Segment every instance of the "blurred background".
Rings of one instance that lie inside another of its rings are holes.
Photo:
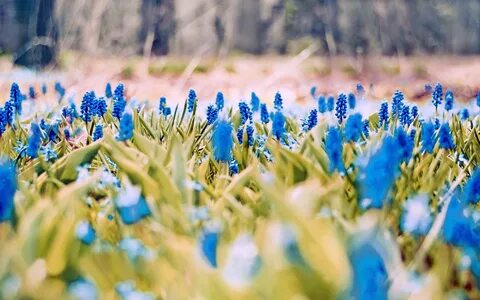
[[[3,81],[18,80],[34,84],[40,80],[63,80],[66,86],[78,91],[90,88],[99,88],[108,81],[131,82],[129,93],[138,97],[155,97],[161,94],[174,97],[189,87],[197,88],[201,96],[210,97],[220,88],[235,97],[241,97],[253,89],[270,96],[277,89],[298,100],[308,93],[310,85],[317,85],[320,92],[333,93],[347,86],[351,89],[358,80],[371,89],[372,98],[384,97],[397,87],[410,89],[412,98],[422,98],[424,83],[441,81],[465,98],[472,97],[480,85],[480,2],[475,0],[274,0],[13,0],[0,0],[0,69]],[[2,81],[1,90],[10,85]]]

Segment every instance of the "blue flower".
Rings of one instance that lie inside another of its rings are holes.
[[[219,236],[218,230],[204,230],[201,234],[199,240],[200,244],[201,252],[203,256],[207,261],[211,267],[216,268],[217,266],[217,251]]]
[[[397,117],[401,114],[403,107],[404,96],[402,92],[398,90],[394,93],[394,94],[392,98],[392,115],[393,117]]]
[[[425,84],[424,89],[425,92],[427,93],[431,93],[433,89],[431,85],[432,84],[427,84],[429,83]]]
[[[343,147],[341,135],[339,129],[336,127],[330,127],[327,132],[325,143],[325,147],[327,155],[329,159],[329,172],[332,173],[336,170],[336,171],[341,172],[345,171],[343,160]]]
[[[437,118],[435,118],[434,122],[435,130],[441,129],[440,128],[441,124],[439,119]]]
[[[190,89],[189,92],[187,100],[187,108],[188,112],[192,113],[196,104],[197,98],[196,92],[192,89]]]
[[[231,123],[225,120],[218,120],[215,126],[212,137],[212,143],[213,153],[214,159],[220,162],[229,163],[231,159],[231,154],[233,146],[233,142],[232,133],[233,129]]]
[[[132,115],[129,113],[125,113],[122,117],[120,121],[119,131],[118,136],[118,140],[121,141],[126,141],[132,138],[133,136],[133,129],[134,127]]]
[[[362,84],[361,83],[357,83],[356,85],[356,89],[358,94],[361,95],[365,93],[365,90]]]
[[[108,82],[105,87],[105,97],[110,98],[112,98],[113,97],[111,84]]]
[[[243,234],[238,237],[235,240],[232,244],[226,259],[222,274],[225,280],[229,285],[240,288],[244,287],[249,284],[250,280],[258,273],[262,264],[261,258],[259,254],[259,251],[252,237],[247,234]]]
[[[316,97],[316,93],[317,89],[316,86],[312,86],[310,89],[310,94],[314,100]]]
[[[95,115],[99,117],[103,117],[105,114],[107,110],[107,105],[105,99],[106,98],[101,97],[95,100]]]
[[[422,150],[429,153],[433,153],[433,150],[436,143],[435,133],[435,129],[433,124],[431,123],[423,123],[422,126],[421,136],[422,140]]]
[[[441,150],[442,149],[450,150],[455,148],[455,143],[454,143],[448,123],[444,123],[440,128],[438,137],[440,146]]]
[[[478,91],[476,98],[476,103],[479,108],[480,106],[480,91]]]
[[[259,110],[260,106],[260,100],[254,91],[253,93],[252,91],[251,96],[251,104],[252,110],[253,112],[257,112]]]
[[[246,123],[248,120],[252,120],[252,112],[249,107],[245,102],[241,101],[240,103],[239,101],[239,110],[241,119],[241,123],[242,125]]]
[[[362,244],[356,245],[349,252],[349,259],[352,265],[353,279],[351,294],[352,298],[360,300],[387,300],[388,298],[389,278],[385,264],[382,258],[374,246],[364,241]]]
[[[328,96],[327,101],[327,111],[329,111],[329,112],[334,110],[335,100],[333,96]]]
[[[269,119],[269,114],[267,106],[265,103],[262,103],[260,106],[260,111],[261,121],[264,125],[265,124],[269,123],[270,117]]]
[[[354,94],[353,93],[349,93],[348,96],[348,105],[349,109],[355,109],[356,105],[356,98]]]
[[[66,89],[65,91],[65,89],[61,84],[60,82],[56,82],[54,86],[54,88],[57,93],[60,100],[64,97]]]
[[[406,104],[402,109],[399,120],[400,120],[400,124],[403,126],[408,126],[411,124],[410,111],[409,107]]]
[[[278,91],[275,95],[274,102],[274,109],[278,110],[282,110],[283,108],[283,100],[280,93]]]
[[[452,198],[448,207],[444,207],[443,209],[447,209],[446,215],[442,230],[442,234],[443,238],[446,242],[455,246],[464,247],[472,247],[477,248],[480,242],[480,230],[476,224],[474,219],[471,214],[471,210],[465,202],[460,200],[456,193]]]
[[[52,147],[51,143],[50,142],[47,146],[43,147],[42,151],[41,149],[42,154],[44,157],[45,161],[53,162],[54,161],[58,158],[58,154],[56,152]]]
[[[79,300],[96,300],[98,299],[98,295],[96,287],[93,283],[84,279],[80,279],[72,282],[68,285],[68,292],[72,298],[72,299]]]
[[[327,110],[327,106],[325,96],[321,95],[320,97],[319,95],[318,102],[318,111],[321,113],[325,113]]]
[[[420,194],[408,199],[404,204],[400,222],[400,228],[402,232],[406,232],[411,234],[415,236],[422,236],[427,234],[431,227],[433,222],[433,216],[429,204],[429,199],[428,195],[424,194]]]
[[[102,124],[97,124],[95,127],[93,135],[93,141],[96,141],[102,138],[103,138],[103,128]]]
[[[467,108],[465,108],[460,111],[460,115],[462,120],[468,120],[470,116],[469,111]]]
[[[417,118],[418,114],[418,108],[417,106],[413,106],[411,110],[411,115],[412,119],[413,119]]]
[[[445,96],[445,110],[448,111],[449,111],[453,109],[454,99],[454,95],[452,91],[451,90],[447,90]]]
[[[15,113],[18,115],[21,115],[22,113],[22,97],[18,84],[14,82],[15,83],[12,83],[10,91],[10,100],[13,105],[15,109]]]
[[[312,110],[311,110],[308,116],[303,122],[302,127],[305,132],[307,132],[314,128],[317,125],[318,121],[318,116],[317,111],[318,110],[314,109]]]
[[[347,99],[345,94],[341,93],[338,97],[337,99],[336,106],[336,111],[335,115],[337,118],[339,123],[341,124],[346,117],[347,105]]]
[[[165,107],[164,112],[165,117],[169,116],[171,113],[171,108],[169,107]]]
[[[64,135],[66,140],[69,140],[71,136],[71,135],[70,131],[66,128],[64,130]]]
[[[124,85],[120,82],[117,87],[116,87],[114,91],[113,102],[112,115],[116,118],[120,120],[121,119],[125,109],[126,105],[126,101],[124,97]]]
[[[480,200],[480,167],[477,167],[466,184],[464,189],[465,201],[472,204],[477,204]]]
[[[5,104],[4,109],[6,124],[11,125],[13,124],[14,116],[14,105],[12,101],[7,101]]]
[[[369,136],[369,120],[364,120],[363,123],[362,131],[366,138],[370,137]]]
[[[37,123],[32,122],[31,125],[30,135],[28,139],[26,153],[29,157],[34,158],[38,157],[38,152],[40,148],[41,144],[41,133],[40,128]]]
[[[360,139],[364,125],[362,119],[362,115],[358,113],[357,114],[351,115],[347,120],[344,131],[344,135],[346,140],[350,142],[356,142]]]
[[[224,108],[224,96],[222,92],[218,92],[216,96],[216,101],[215,101],[217,109],[220,111]]]
[[[124,190],[118,193],[116,199],[115,203],[119,214],[123,222],[128,225],[134,224],[138,222],[151,214],[150,210],[147,203],[145,199],[141,194],[140,188],[132,185],[127,185]]]
[[[95,114],[96,110],[96,100],[95,93],[92,91],[86,93],[83,97],[80,108],[81,116],[82,120],[85,122],[89,122],[92,120],[92,116]]]
[[[410,137],[410,139],[412,142],[413,144],[415,141],[416,133],[416,129],[411,129],[409,137]]]
[[[412,155],[413,149],[414,146],[412,141],[403,128],[398,128],[395,132],[395,136],[394,136],[396,143],[396,148],[398,152],[399,158],[401,162],[408,162],[410,159]]]
[[[15,165],[10,160],[6,159],[0,157],[0,223],[11,220],[14,214],[14,196],[16,192],[17,186],[17,175]]]
[[[232,176],[239,173],[239,167],[238,162],[234,159],[232,159],[229,164],[229,172],[230,176]]]
[[[400,157],[401,153],[398,149],[398,144],[395,138],[387,136],[378,150],[372,154],[368,160],[361,160],[359,164],[359,171],[356,179],[359,196],[359,204],[362,209],[375,208],[382,208],[384,204],[390,200],[387,197],[390,189],[399,173]]]
[[[29,95],[30,99],[35,99],[36,97],[35,89],[34,86],[30,86],[29,89]]]
[[[247,139],[248,145],[249,146],[253,146],[254,142],[254,128],[251,122],[246,126]]]
[[[441,84],[439,83],[437,83],[432,93],[432,102],[436,109],[437,109],[438,105],[439,105],[442,103],[443,97],[443,88]]]
[[[272,123],[272,134],[275,136],[277,140],[279,140],[283,137],[285,130],[285,118],[282,112],[278,111],[274,113]]]
[[[207,108],[206,114],[207,116],[207,124],[210,125],[214,123],[217,120],[218,116],[218,111],[216,107],[217,106],[211,105],[210,104]]]
[[[47,86],[44,82],[41,87],[42,94],[45,95],[47,92]]]
[[[166,107],[167,103],[166,103],[167,101],[165,97],[161,97],[159,101],[159,113],[160,115],[164,115],[164,111]]]
[[[237,134],[236,132],[238,142],[240,143],[238,144],[243,144],[243,135],[244,129],[243,131],[243,126],[240,126],[237,130]]]
[[[96,239],[96,235],[95,231],[88,221],[84,220],[81,220],[76,226],[75,233],[77,238],[83,243],[87,245],[91,245],[94,241]]]
[[[152,254],[150,249],[146,248],[142,241],[134,238],[130,238],[126,237],[128,238],[123,238],[119,243],[119,248],[126,253],[128,257],[131,261],[136,262],[140,258],[149,258]]]

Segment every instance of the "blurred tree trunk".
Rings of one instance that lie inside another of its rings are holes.
[[[54,16],[55,0],[23,0],[15,2],[16,19],[20,26],[19,34],[20,42],[20,47],[15,51],[13,56],[15,64],[21,65],[33,68],[42,68],[56,61],[57,53],[57,29]]]

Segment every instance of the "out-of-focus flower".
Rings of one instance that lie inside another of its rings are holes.
[[[87,245],[91,245],[94,241],[96,239],[96,235],[95,231],[88,221],[84,220],[81,220],[76,226],[75,233],[77,238],[83,243]]]
[[[354,94],[353,93],[349,93],[348,96],[348,105],[349,109],[355,109],[356,105],[356,98]]]
[[[435,135],[435,129],[433,124],[429,123],[423,123],[422,126],[421,136],[422,138],[422,150],[429,153],[432,153],[436,142]]]
[[[16,192],[17,184],[17,179],[16,168],[14,164],[10,160],[0,157],[0,223],[11,220],[14,214],[14,197]]]
[[[233,128],[230,122],[223,120],[218,120],[213,131],[212,140],[213,156],[215,160],[222,162],[230,162],[231,157],[231,153],[233,146],[233,141],[232,134]]]
[[[252,109],[253,112],[257,112],[259,110],[260,106],[260,100],[254,91],[253,93],[252,91],[251,96],[251,102],[250,102]]]
[[[110,98],[112,98],[113,97],[111,84],[108,82],[105,87],[105,97]]]
[[[278,91],[275,95],[274,102],[274,109],[279,111],[283,109],[283,100],[280,93]]]
[[[465,186],[464,193],[466,202],[474,204],[477,204],[480,200],[480,167],[477,167],[475,171],[472,174]]]
[[[72,282],[68,285],[68,292],[73,299],[78,300],[94,300],[98,299],[98,295],[96,286],[90,281],[83,279],[79,279]]]
[[[445,95],[445,110],[448,111],[449,111],[453,109],[454,101],[454,95],[452,91],[448,89]]]
[[[265,124],[269,123],[269,114],[267,106],[265,103],[262,103],[260,106],[260,111],[261,121],[264,125]]]
[[[217,266],[217,251],[219,236],[218,230],[214,229],[206,229],[202,231],[199,239],[200,249],[203,256],[211,267],[216,268]]]
[[[420,194],[408,199],[404,204],[400,222],[400,227],[402,231],[412,234],[416,236],[422,236],[427,234],[431,227],[433,222],[433,218],[432,213],[429,206],[429,199],[428,195],[424,194]]]
[[[334,110],[335,102],[335,100],[333,96],[328,96],[327,101],[327,109],[329,112]]]
[[[118,136],[118,140],[121,141],[126,141],[132,138],[133,136],[133,129],[134,127],[132,115],[129,113],[125,113],[122,117],[120,121],[119,131]]]
[[[438,136],[440,147],[440,148],[448,150],[454,149],[455,147],[455,143],[454,143],[448,123],[444,123],[440,128],[439,133],[439,138]]]
[[[330,127],[327,132],[325,143],[326,152],[330,161],[329,166],[329,172],[332,173],[336,170],[336,171],[341,172],[345,171],[343,160],[343,149],[342,140],[340,132],[337,127]]]
[[[30,157],[33,158],[37,158],[39,150],[40,150],[41,142],[42,141],[40,128],[37,123],[32,122],[31,124],[30,135],[28,139],[27,146],[26,154]]]
[[[327,110],[327,105],[325,96],[321,95],[318,99],[318,111],[321,113],[325,113]]]
[[[345,127],[344,132],[345,139],[350,142],[356,142],[360,139],[364,125],[362,121],[362,115],[358,113],[352,115],[348,117]]]
[[[132,185],[127,185],[124,189],[120,191],[117,195],[115,203],[120,216],[123,222],[128,225],[134,224],[138,222],[151,214],[150,210],[144,197],[142,196],[140,188]]]
[[[250,235],[243,234],[239,236],[233,243],[230,248],[229,254],[228,254],[223,272],[223,277],[227,283],[234,287],[241,288],[247,286],[251,280],[258,272],[261,266],[261,261],[258,249]]]
[[[279,140],[283,137],[285,130],[285,118],[282,112],[280,111],[276,111],[273,116],[272,127],[272,134],[277,138],[275,139]]]
[[[218,92],[216,96],[216,101],[215,101],[217,109],[220,111],[222,111],[224,107],[224,96],[222,92]]]

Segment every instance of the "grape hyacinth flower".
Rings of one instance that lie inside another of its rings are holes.
[[[108,82],[105,87],[105,97],[109,98],[109,99],[113,97],[111,84]]]
[[[398,128],[395,132],[394,138],[395,138],[397,153],[398,151],[400,161],[403,162],[408,162],[410,159],[412,155],[414,146],[412,141],[407,134],[403,128]]]
[[[280,93],[278,91],[275,95],[274,102],[274,109],[279,111],[283,109],[283,100]]]
[[[448,123],[444,123],[440,128],[438,137],[441,150],[442,149],[451,150],[455,148],[455,143],[454,143]]]
[[[354,94],[353,93],[349,93],[348,96],[348,105],[349,109],[353,110],[354,108],[355,110],[356,104],[356,98]]]
[[[276,138],[279,141],[283,136],[285,132],[285,118],[282,112],[278,111],[274,113],[272,120],[272,133]]]
[[[354,299],[364,300],[375,299],[377,300],[388,299],[389,276],[388,275],[387,269],[382,257],[376,248],[368,242],[363,242],[356,245],[355,244],[349,252],[349,259],[352,266],[353,276],[353,280],[351,292],[351,297]]]
[[[150,249],[146,248],[142,241],[134,238],[123,238],[119,243],[119,248],[126,253],[128,257],[132,262],[136,262],[139,258],[147,258],[151,257],[152,254]]]
[[[480,201],[480,167],[477,167],[466,184],[465,187],[464,191],[465,199],[467,203],[476,204]]]
[[[15,83],[12,83],[10,91],[10,100],[13,105],[13,106],[15,109],[15,114],[20,115],[22,114],[22,97],[18,84],[14,82]]]
[[[101,98],[96,99],[95,104],[95,115],[99,117],[103,117],[107,111],[107,105],[104,97],[99,97]]]
[[[70,131],[66,128],[64,130],[64,135],[66,140],[68,141],[70,139],[71,135]]]
[[[14,215],[14,197],[16,192],[17,186],[17,172],[14,163],[8,159],[0,157],[0,216],[0,223],[7,221],[11,221]]]
[[[102,124],[97,124],[95,127],[93,135],[93,141],[96,141],[102,138],[103,138],[103,128]]]
[[[56,152],[52,147],[52,145],[50,142],[48,145],[42,148],[41,152],[44,157],[45,161],[49,162],[53,162],[54,161],[58,158],[58,156]]]
[[[125,109],[126,105],[126,101],[124,97],[124,85],[120,82],[117,87],[116,87],[114,91],[113,102],[112,115],[119,120],[121,119]]]
[[[32,122],[31,124],[30,135],[28,139],[27,146],[26,154],[30,157],[32,158],[36,158],[38,157],[38,153],[41,145],[41,141],[42,137],[41,136],[41,132],[40,128],[37,123]]]
[[[452,91],[451,90],[447,90],[445,96],[445,109],[447,112],[453,109],[454,99],[454,95]]]
[[[233,128],[230,122],[225,120],[217,121],[213,131],[212,140],[213,155],[215,160],[220,162],[229,163],[231,159],[231,154],[233,146],[233,141],[232,134]]]
[[[241,125],[245,124],[248,120],[252,120],[252,112],[249,107],[245,102],[241,101],[240,103],[239,101],[239,109],[241,120]]]
[[[375,208],[379,209],[383,207],[384,204],[389,202],[388,195],[390,189],[396,179],[399,172],[400,158],[401,153],[398,150],[398,145],[394,137],[387,136],[378,150],[371,155],[368,160],[360,160],[359,165],[359,172],[356,178],[359,195],[359,204],[362,209]]]
[[[409,134],[410,139],[412,142],[413,143],[414,143],[416,135],[416,130],[414,129],[413,128],[410,132],[410,136]]]
[[[134,224],[138,222],[144,218],[149,216],[151,213],[147,203],[145,199],[142,195],[139,187],[131,185],[127,185],[122,191],[118,193],[115,202],[118,212],[123,222],[128,225]]]
[[[192,113],[196,104],[197,98],[196,92],[192,89],[190,89],[189,92],[187,100],[187,111],[190,113]]]
[[[10,100],[5,103],[4,109],[6,124],[10,125],[11,127],[13,124],[15,110],[13,102]]]
[[[337,117],[339,124],[342,124],[343,120],[346,119],[347,103],[347,99],[345,94],[342,93],[338,96],[336,106],[336,111],[335,116]]]
[[[439,105],[442,103],[443,97],[443,88],[441,84],[439,83],[437,83],[432,93],[432,102],[436,109],[437,109],[438,105]]]
[[[394,93],[394,94],[392,98],[392,116],[395,117],[399,117],[400,113],[401,114],[403,107],[404,96],[402,92],[398,90]]]
[[[214,123],[217,120],[218,116],[218,111],[216,107],[217,106],[211,105],[210,104],[207,108],[206,114],[207,116],[207,124],[210,125]]]
[[[312,86],[310,89],[310,94],[313,99],[317,98],[316,97],[316,92],[317,90],[316,86]]]
[[[439,119],[437,118],[435,118],[434,123],[435,130],[441,129],[440,128],[441,124]]]
[[[96,239],[96,235],[95,231],[88,221],[86,220],[81,220],[76,226],[75,232],[76,236],[83,244],[87,245],[91,245],[94,241]]]
[[[164,115],[164,112],[167,105],[167,101],[165,97],[161,97],[159,101],[159,113],[160,115]]]
[[[325,143],[325,147],[327,155],[329,159],[329,172],[332,173],[336,171],[343,173],[345,170],[343,160],[343,147],[341,135],[339,129],[336,127],[330,127],[327,132]]]
[[[455,246],[464,247],[472,247],[477,248],[480,243],[480,232],[473,216],[472,215],[472,210],[464,200],[462,202],[457,192],[452,198],[448,207],[442,208],[447,210],[445,220],[442,229],[442,237],[446,242]]]
[[[95,93],[92,91],[85,93],[80,107],[81,117],[84,122],[89,122],[92,120],[92,116],[95,114],[96,110],[96,103]]]
[[[417,106],[413,106],[411,110],[411,116],[413,120],[412,121],[416,118],[417,118],[418,114],[418,108]]]
[[[218,92],[216,96],[216,100],[215,103],[218,110],[218,111],[222,111],[224,107],[224,96],[222,92]]]
[[[252,110],[253,112],[257,112],[259,110],[260,106],[260,100],[254,91],[253,93],[252,91],[251,96],[251,104]]]
[[[421,136],[422,140],[422,150],[429,153],[432,153],[436,143],[435,134],[435,129],[433,124],[431,123],[423,123],[422,126]]]
[[[63,99],[63,98],[65,95],[66,90],[65,89],[61,84],[60,82],[56,82],[54,86],[54,88],[58,95],[59,99],[59,100]]]
[[[29,95],[30,99],[36,99],[36,94],[34,86],[30,86],[29,89]]]
[[[314,109],[312,110],[311,110],[308,116],[303,122],[302,127],[305,132],[307,132],[314,128],[317,125],[318,121],[318,116],[317,111],[318,110]]]
[[[469,112],[467,108],[465,108],[460,111],[460,116],[462,120],[468,120],[470,116]]]
[[[118,136],[118,140],[121,141],[126,141],[132,138],[133,136],[133,129],[134,127],[132,114],[128,112],[124,114],[123,115],[120,121],[119,131]]]
[[[94,300],[98,299],[98,295],[96,287],[93,283],[84,279],[79,279],[72,282],[68,285],[68,292],[72,299],[79,300]]]
[[[260,113],[261,121],[264,125],[265,124],[269,123],[269,114],[267,106],[265,103],[262,103],[260,106]]]
[[[480,91],[478,91],[476,98],[476,104],[479,108],[480,106]]]
[[[327,106],[325,96],[321,95],[318,99],[318,111],[321,113],[325,113],[327,110]]]
[[[347,120],[344,131],[344,135],[346,140],[350,142],[356,142],[360,139],[364,125],[362,121],[362,115],[358,113],[357,114],[351,115]]]
[[[226,259],[225,265],[223,271],[223,277],[227,283],[234,287],[241,288],[247,286],[252,278],[257,274],[261,266],[261,260],[258,249],[253,239],[250,235],[244,234],[236,238],[232,245]]]
[[[238,142],[239,144],[243,144],[243,132],[244,134],[243,126],[240,126],[237,130],[237,134],[236,132]]]
[[[252,123],[251,122],[246,126],[247,140],[248,146],[253,146],[254,142],[254,128]]]
[[[432,225],[433,221],[433,215],[430,208],[429,203],[429,198],[427,194],[420,194],[408,199],[404,204],[400,222],[400,228],[402,232],[406,232],[411,234],[415,236],[422,236],[426,235],[429,231]]]
[[[211,267],[217,268],[217,251],[219,236],[218,230],[213,229],[207,229],[203,230],[199,239],[200,249],[203,256]]]
[[[234,159],[232,159],[229,164],[229,172],[230,176],[232,176],[239,173],[239,167],[238,162]]]
[[[47,87],[46,83],[43,83],[41,87],[42,94],[45,95],[46,95],[47,91]]]
[[[428,84],[428,83],[424,85],[424,91],[427,93],[431,93],[433,89],[431,85],[432,84]]]
[[[409,107],[406,105],[404,105],[401,112],[399,120],[400,120],[400,124],[403,126],[408,126],[411,124],[410,111]]]
[[[334,110],[335,102],[335,100],[333,96],[328,96],[327,101],[327,112],[328,110],[330,112]]]
[[[367,139],[369,136],[369,120],[364,120],[363,123],[362,132]]]
[[[362,84],[361,83],[357,83],[356,86],[357,94],[359,95],[363,95],[365,92],[365,90]]]

